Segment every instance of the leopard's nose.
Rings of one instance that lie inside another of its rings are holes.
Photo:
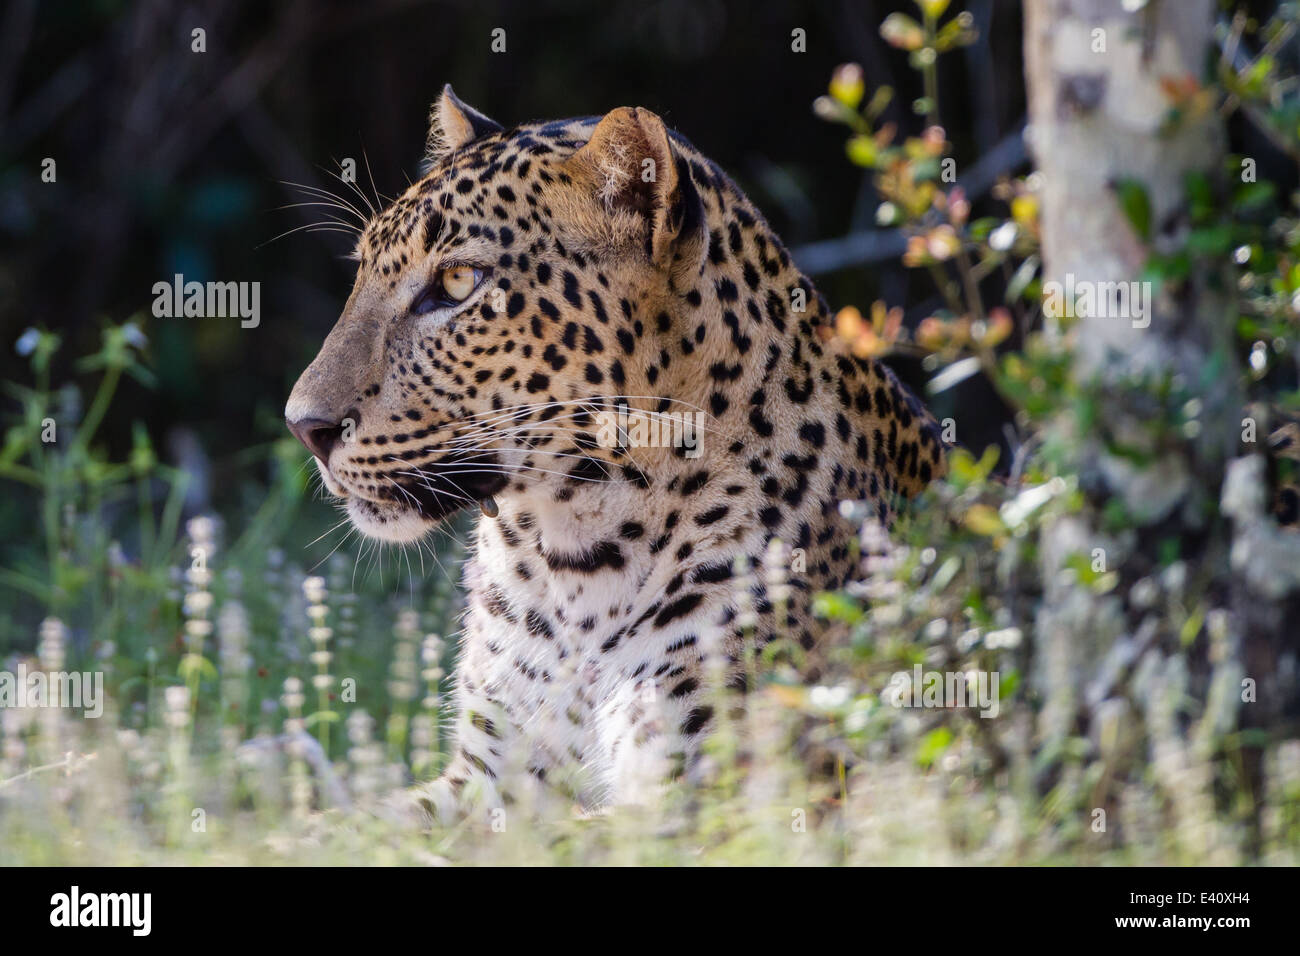
[[[314,456],[327,465],[330,452],[340,439],[343,429],[341,424],[318,418],[304,418],[294,421],[286,421],[287,426],[294,435]]]

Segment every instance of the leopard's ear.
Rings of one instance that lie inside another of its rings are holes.
[[[426,141],[425,167],[429,167],[449,153],[479,138],[501,131],[502,126],[461,101],[454,92],[450,84],[446,84],[440,96],[431,109],[430,116],[430,125]]]
[[[694,240],[702,229],[702,207],[686,162],[674,153],[664,122],[654,113],[644,108],[620,107],[606,114],[594,128],[590,140],[569,159],[566,167],[595,190],[609,214],[629,213],[643,220],[647,254],[660,267],[698,266]]]

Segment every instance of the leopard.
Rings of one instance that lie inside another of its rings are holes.
[[[646,107],[619,107],[599,116],[523,123],[508,129],[462,101],[447,84],[431,110],[423,176],[368,221],[355,247],[356,278],[340,316],[286,401],[286,426],[311,452],[325,488],[364,535],[406,547],[464,512],[475,521],[462,570],[465,604],[454,672],[454,711],[447,766],[410,792],[428,820],[453,818],[473,799],[495,807],[512,798],[506,778],[562,787],[586,811],[649,804],[700,761],[701,746],[716,725],[717,686],[744,691],[753,683],[753,656],[776,639],[814,655],[827,639],[813,601],[861,576],[861,512],[883,528],[946,469],[946,443],[935,418],[889,366],[840,342],[829,306],[745,193],[711,160]],[[785,555],[779,580],[759,571],[776,547]]]

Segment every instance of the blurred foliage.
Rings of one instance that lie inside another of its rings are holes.
[[[0,653],[41,663],[95,661],[109,676],[114,712],[94,723],[9,710],[0,726],[0,862],[149,862],[846,863],[1293,863],[1300,848],[1300,748],[1290,711],[1276,726],[1248,726],[1238,702],[1241,672],[1221,579],[1227,558],[1167,528],[1149,527],[1091,486],[1081,438],[1099,431],[1107,396],[1073,374],[1073,320],[1042,314],[1037,176],[1005,177],[987,198],[966,196],[944,161],[971,154],[972,132],[949,130],[940,116],[967,115],[950,62],[981,42],[972,16],[942,0],[919,0],[872,23],[879,41],[847,12],[846,53],[764,69],[798,17],[762,2],[737,15],[727,5],[634,4],[598,21],[560,4],[510,35],[564,37],[493,72],[485,49],[458,48],[456,37],[486,35],[490,15],[440,6],[457,28],[422,26],[430,7],[399,5],[353,21],[334,7],[306,30],[322,45],[285,75],[324,84],[278,136],[270,118],[302,107],[301,87],[271,85],[265,115],[240,129],[268,155],[291,142],[310,143],[309,156],[354,148],[339,117],[371,116],[372,164],[392,189],[419,153],[421,104],[449,76],[468,99],[501,118],[590,112],[624,98],[662,111],[762,201],[773,183],[798,184],[773,210],[774,224],[792,240],[875,225],[904,231],[906,252],[872,278],[829,277],[842,302],[833,330],[859,355],[888,358],[925,375],[940,419],[955,392],[984,382],[1001,400],[987,421],[1013,436],[953,450],[949,474],[885,537],[859,507],[865,581],[817,600],[836,651],[814,684],[774,650],[761,683],[742,703],[719,687],[718,724],[699,774],[673,783],[660,806],[588,819],[531,790],[510,810],[504,835],[480,817],[415,838],[382,819],[381,794],[440,767],[448,642],[459,604],[450,584],[460,556],[453,536],[425,553],[325,555],[347,533],[334,529],[300,560],[302,527],[325,525],[309,508],[301,453],[278,430],[276,408],[347,290],[343,266],[324,289],[306,281],[321,250],[275,244],[265,261],[231,253],[268,191],[266,169],[219,140],[182,187],[165,177],[130,177],[132,236],[159,231],[122,286],[88,300],[99,310],[131,316],[156,272],[268,277],[276,316],[312,313],[310,334],[275,319],[257,334],[132,321],[100,327],[100,346],[65,350],[95,310],[62,309],[53,240],[9,270],[5,283],[28,264],[42,291],[16,339],[25,364],[0,453],[0,479],[25,490],[2,518],[18,529],[0,575],[46,616],[41,626],[0,604]],[[1299,244],[1293,170],[1245,184],[1237,156],[1223,177],[1187,182],[1191,224],[1181,248],[1152,251],[1146,274],[1170,291],[1200,269],[1231,270],[1245,392],[1265,409],[1295,410]],[[1284,152],[1300,129],[1290,115],[1289,28],[1230,19],[1224,48],[1259,32],[1263,51],[1210,86],[1170,84],[1170,122],[1196,109],[1257,111]],[[226,466],[229,520],[184,516],[184,473],[161,464],[148,435],[208,415],[212,443],[247,450]],[[1109,451],[1144,469],[1197,428],[1196,383],[1137,382],[1148,416],[1142,443],[1102,435]],[[914,670],[998,677],[998,714],[984,719],[972,708],[898,706]],[[1142,183],[1115,186],[1139,240],[1156,232]],[[802,102],[830,76],[814,114],[847,130],[846,163],[832,164],[839,129],[801,125]],[[1048,534],[1086,519],[1104,535],[1061,551]],[[1247,751],[1264,752],[1268,789],[1254,802],[1244,783]],[[1056,613],[1081,619],[1096,641],[1075,647]],[[742,76],[747,94],[708,104],[687,91],[732,88]],[[53,407],[64,437],[49,447],[34,438]],[[410,590],[396,597],[381,576],[394,562]],[[263,15],[243,10],[232,22],[251,34]],[[779,591],[781,563],[753,570]],[[611,102],[575,101],[602,82]],[[867,200],[836,221],[856,187]],[[882,79],[877,48],[899,59]],[[76,383],[95,379],[86,413]],[[110,421],[131,441],[97,437]],[[191,826],[194,808],[205,809],[206,831]],[[101,30],[123,13],[109,4]],[[348,28],[347,43],[319,35]]]
[[[1159,379],[1132,383],[1146,414],[1141,442],[1105,434],[1100,410],[1108,396],[1072,370],[1074,314],[1044,315],[1037,248],[1037,174],[1003,183],[996,194],[1009,204],[1005,215],[968,223],[965,195],[940,174],[949,148],[933,101],[913,105],[926,124],[921,135],[899,141],[896,128],[876,121],[888,89],[866,100],[856,64],[838,67],[814,111],[849,128],[848,158],[876,173],[879,221],[900,225],[909,236],[904,264],[929,271],[949,307],[922,321],[911,337],[884,302],[873,303],[870,322],[851,306],[840,311],[836,332],[860,355],[919,350],[933,374],[932,392],[982,371],[1012,408],[1017,436],[1010,470],[997,469],[997,449],[953,451],[949,476],[933,488],[890,540],[864,526],[862,546],[871,572],[866,582],[820,598],[819,612],[845,633],[835,712],[816,707],[813,694],[786,699],[814,721],[828,721],[819,737],[837,742],[841,760],[875,762],[883,748],[939,772],[962,797],[1016,788],[1035,806],[1033,830],[1081,860],[1103,848],[1141,856],[1152,837],[1169,849],[1195,834],[1168,858],[1178,862],[1235,861],[1300,848],[1293,784],[1281,786],[1282,801],[1262,811],[1248,791],[1245,750],[1258,747],[1275,756],[1296,753],[1296,701],[1285,702],[1266,729],[1251,721],[1241,700],[1241,635],[1232,633],[1221,566],[1197,553],[1207,542],[1168,536],[1157,544],[1158,563],[1147,564],[1137,539],[1148,520],[1090,488],[1081,436],[1100,436],[1107,452],[1146,470],[1200,431],[1198,385]],[[1227,267],[1235,281],[1242,378],[1263,428],[1296,409],[1300,300],[1295,291],[1298,194],[1284,202],[1277,185],[1244,173],[1256,167],[1233,155],[1219,177],[1192,176],[1185,185],[1189,225],[1176,245],[1151,251],[1143,278],[1176,300],[1183,282]],[[897,683],[919,665],[944,674],[1000,675],[1003,713],[985,721],[969,708],[896,710]],[[1240,107],[1243,85],[1235,80],[1220,87],[1169,86],[1171,125],[1191,110]],[[1289,151],[1300,127],[1280,132],[1297,84],[1290,77],[1262,71],[1271,81],[1254,92],[1270,105],[1271,134]],[[881,28],[888,41],[913,51],[919,70],[933,63],[937,23],[898,20]],[[1151,206],[1143,183],[1116,182],[1115,198],[1139,240],[1152,242]],[[1263,27],[1243,15],[1233,20],[1234,40],[1257,29],[1275,50],[1291,33],[1296,7],[1288,3]],[[1102,535],[1071,554],[1050,554],[1048,533],[1064,524],[1101,527]],[[1049,617],[1063,606],[1084,617],[1098,636],[1095,648],[1068,647],[1069,627]],[[984,300],[985,279],[1000,268],[1007,275],[998,322]],[[1099,809],[1123,820],[1099,831],[1092,824]],[[1262,439],[1244,438],[1240,454],[1260,453]],[[1160,822],[1140,819],[1159,806]],[[1243,72],[1262,75],[1256,59]]]

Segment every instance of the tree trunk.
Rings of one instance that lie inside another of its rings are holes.
[[[1119,499],[1131,528],[1106,538],[1095,509],[1046,530],[1042,550],[1045,598],[1035,629],[1035,664],[1047,686],[1062,694],[1040,717],[1040,735],[1048,744],[1081,732],[1103,739],[1098,723],[1133,720],[1136,706],[1151,741],[1160,738],[1157,690],[1190,695],[1205,703],[1179,744],[1148,743],[1148,759],[1187,766],[1219,754],[1225,734],[1242,727],[1277,725],[1283,691],[1273,673],[1261,673],[1287,644],[1286,586],[1253,579],[1247,553],[1271,546],[1274,560],[1300,560],[1300,551],[1266,517],[1257,492],[1260,467],[1232,467],[1240,493],[1220,504],[1224,472],[1240,441],[1242,397],[1233,348],[1235,314],[1227,270],[1204,270],[1176,289],[1156,290],[1147,315],[1116,317],[1097,307],[1078,317],[1072,342],[1075,379],[1099,387],[1088,414],[1068,408],[1054,425],[1095,505]],[[1184,182],[1188,173],[1203,172],[1212,183],[1223,180],[1226,134],[1218,110],[1185,111],[1181,123],[1166,129],[1171,103],[1161,81],[1203,80],[1212,40],[1214,0],[1149,0],[1141,10],[1127,13],[1121,0],[1025,0],[1025,52],[1030,121],[1026,134],[1042,177],[1041,215],[1044,280],[1072,287],[1139,280],[1149,253],[1182,248],[1188,231]],[[1084,593],[1061,573],[1070,555],[1097,550],[1128,585],[1141,576],[1157,582],[1169,599],[1213,609],[1187,652],[1168,612],[1142,607],[1124,587],[1103,598]],[[1120,200],[1119,188],[1128,180],[1140,183],[1149,198],[1149,231],[1139,237]],[[1257,798],[1263,788],[1261,748],[1250,742],[1239,753],[1249,788]],[[1166,580],[1160,548],[1178,541],[1184,584]],[[1258,681],[1258,703],[1238,704],[1243,676]],[[1153,434],[1151,422],[1170,419],[1171,405],[1177,427]],[[1157,397],[1162,381],[1174,399]]]
[[[1043,177],[1042,220],[1045,280],[1130,283],[1139,277],[1149,251],[1117,201],[1117,186],[1128,179],[1143,185],[1150,202],[1151,246],[1157,252],[1181,245],[1187,234],[1184,178],[1193,171],[1215,178],[1222,168],[1226,138],[1221,119],[1213,109],[1161,133],[1172,104],[1161,82],[1202,79],[1212,37],[1214,0],[1150,0],[1139,13],[1125,12],[1122,0],[1026,0],[1025,44],[1030,123],[1026,133]],[[1231,358],[1233,321],[1220,277],[1203,276],[1175,300],[1165,289],[1150,304],[1149,318],[1082,314],[1075,348],[1080,377],[1098,376],[1116,384],[1133,375],[1169,373],[1188,376],[1184,384],[1202,399],[1201,426],[1193,445],[1196,455],[1217,474],[1233,448],[1240,397],[1231,367],[1222,369],[1213,383],[1202,380],[1209,357]],[[1190,480],[1180,461],[1170,461],[1152,501],[1131,501],[1139,515],[1161,517],[1162,504],[1172,509],[1170,479],[1180,489]],[[1117,408],[1105,424],[1119,441],[1133,436],[1127,417],[1142,410]],[[1113,474],[1112,485],[1130,483]]]

